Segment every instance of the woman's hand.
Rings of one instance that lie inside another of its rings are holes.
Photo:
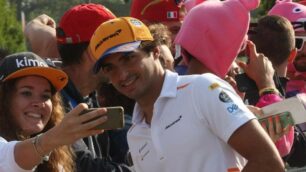
[[[92,135],[99,134],[103,132],[103,130],[95,130],[94,127],[106,121],[107,119],[106,112],[106,108],[99,108],[96,110],[80,115],[82,111],[88,108],[87,104],[82,103],[78,105],[78,106],[68,113],[65,116],[61,123],[48,131],[42,136],[41,140],[41,144],[44,150],[52,150],[56,147],[63,145],[68,145],[73,143],[77,140]],[[91,121],[90,120],[95,118],[99,118]]]

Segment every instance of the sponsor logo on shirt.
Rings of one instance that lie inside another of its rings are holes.
[[[228,168],[227,172],[240,172],[240,169],[236,167],[237,168]]]
[[[227,95],[228,94],[223,91],[221,91],[219,95],[219,100],[225,103],[233,102],[232,101],[232,99]]]
[[[182,115],[181,115],[177,118],[179,119],[177,119],[165,127],[165,129],[168,129],[169,128],[178,122],[182,119]]]
[[[179,90],[187,87],[190,83],[186,83],[186,84],[181,85],[177,87],[177,90]]]
[[[236,104],[231,104],[231,106],[227,107],[227,111],[230,113],[232,113],[240,109],[239,108]]]
[[[148,155],[150,151],[147,147],[148,147],[148,143],[146,142],[140,147],[139,152],[141,159],[141,160],[145,160],[143,159]]]
[[[217,83],[213,83],[209,86],[209,90],[213,90],[221,86]]]

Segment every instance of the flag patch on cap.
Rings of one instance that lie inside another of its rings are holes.
[[[167,11],[167,18],[169,19],[173,19],[177,18],[177,11]]]

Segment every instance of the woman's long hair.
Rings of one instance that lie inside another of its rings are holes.
[[[19,140],[24,140],[28,138],[33,137],[39,133],[31,136],[27,136],[23,135],[20,126],[17,126],[10,111],[11,107],[15,105],[12,104],[12,97],[14,92],[16,92],[16,84],[19,79],[13,79],[4,82],[0,84],[0,136],[4,138],[8,141]],[[49,161],[39,165],[36,171],[51,172],[58,172],[63,171],[67,172],[74,171],[75,166],[74,163],[74,155],[70,146],[62,146],[52,151]],[[61,99],[59,95],[51,85],[52,89],[52,94],[51,101],[53,105],[50,119],[45,127],[42,132],[45,132],[55,126],[59,124],[63,118],[64,113],[62,104]]]

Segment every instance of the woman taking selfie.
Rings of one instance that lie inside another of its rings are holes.
[[[60,98],[58,93],[66,84],[68,79],[66,74],[60,70],[54,68],[48,67],[47,63],[34,53],[26,52],[9,55],[0,61],[0,159],[0,171],[4,171],[21,172],[26,171],[61,172],[59,171],[67,172],[74,171],[75,168],[73,155],[69,145],[79,139],[87,136],[101,133],[103,131],[97,130],[91,129],[106,120],[106,117],[101,117],[106,111],[103,107],[99,109],[80,116],[80,112],[88,107],[84,104],[80,104],[72,111],[64,115]],[[97,120],[86,122],[95,117],[100,117]]]

